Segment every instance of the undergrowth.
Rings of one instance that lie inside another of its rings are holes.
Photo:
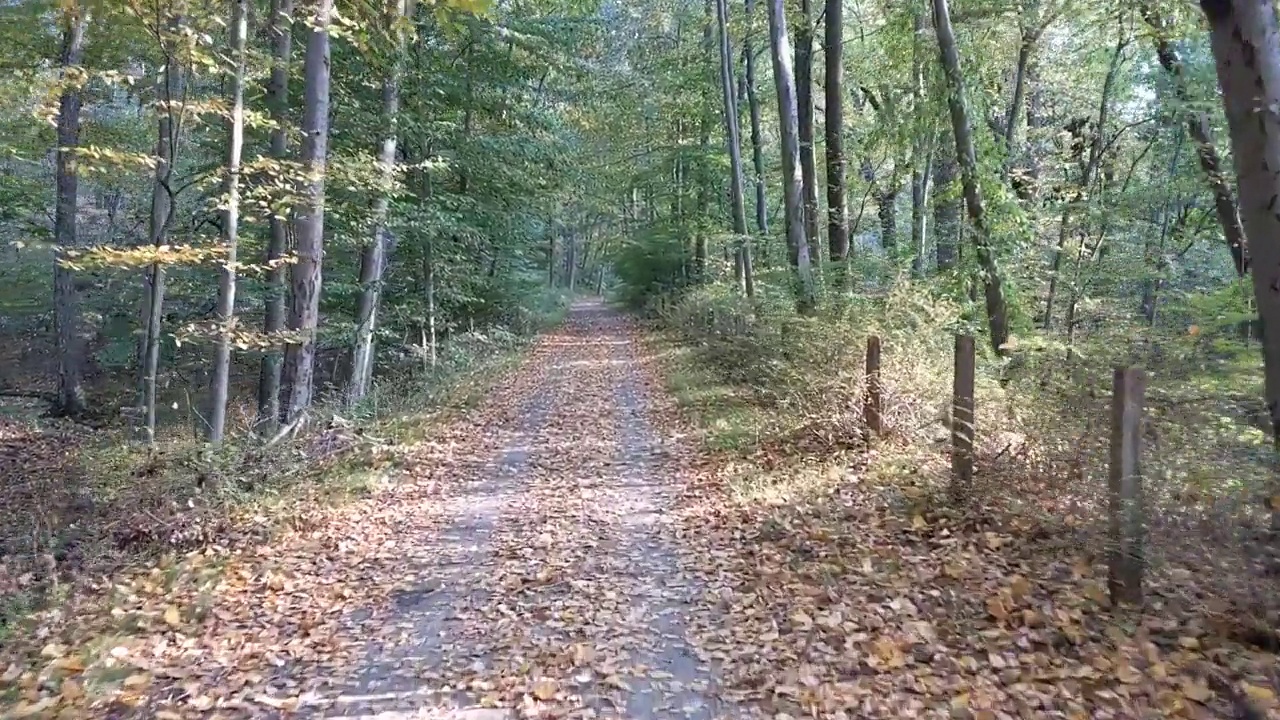
[[[1143,458],[1148,526],[1147,560],[1155,586],[1169,587],[1222,609],[1264,648],[1275,644],[1280,620],[1275,577],[1280,568],[1273,545],[1265,539],[1266,514],[1262,498],[1270,492],[1270,456],[1261,416],[1257,349],[1189,333],[1159,336],[1116,318],[1079,334],[1073,349],[1038,333],[1013,338],[1015,361],[1001,360],[979,339],[976,426],[977,480],[960,508],[949,486],[950,404],[955,333],[975,332],[962,307],[928,288],[903,280],[876,297],[854,297],[831,303],[814,317],[797,316],[789,295],[765,285],[752,302],[722,284],[690,288],[647,305],[664,342],[669,387],[704,436],[704,445],[724,457],[722,474],[732,496],[740,502],[818,506],[835,490],[854,482],[880,495],[906,519],[959,514],[970,528],[1017,527],[1047,558],[1070,553],[1094,561],[1105,557],[1111,371],[1116,366],[1140,365],[1149,372]],[[881,337],[884,434],[868,439],[863,429],[865,342],[872,333]]]

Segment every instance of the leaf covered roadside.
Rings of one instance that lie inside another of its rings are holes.
[[[386,470],[386,455],[394,456],[401,479],[393,483],[386,471],[367,497],[337,505],[325,492],[304,493],[287,507],[289,517],[240,517],[218,542],[189,553],[166,555],[144,566],[130,566],[109,576],[66,586],[63,601],[31,617],[0,649],[0,717],[95,717],[104,714],[146,717],[253,716],[270,707],[285,711],[300,705],[300,692],[262,691],[289,663],[326,662],[325,676],[338,677],[357,666],[348,637],[351,616],[388,604],[388,598],[414,578],[401,575],[405,529],[425,531],[440,522],[439,513],[427,512],[406,522],[406,507],[431,506],[450,485],[477,471],[491,441],[486,430],[509,421],[515,409],[504,403],[528,394],[538,377],[516,372],[485,404],[485,410],[459,418],[448,412],[401,421],[400,435],[430,434],[430,439],[381,449],[377,469]],[[470,383],[489,384],[488,376],[459,380],[458,394]]]
[[[1080,543],[1074,517],[1036,520],[995,507],[948,510],[925,477],[945,478],[946,469],[938,465],[913,478],[887,480],[867,468],[869,456],[764,442],[746,459],[731,451],[704,456],[690,482],[684,503],[687,542],[713,588],[694,617],[717,619],[698,628],[701,643],[721,667],[726,693],[760,703],[777,718],[822,717],[1057,718],[1280,718],[1280,665],[1272,652],[1242,641],[1233,609],[1205,593],[1188,570],[1176,567],[1151,577],[1143,610],[1109,607],[1105,566]],[[805,475],[808,490],[798,499],[762,501],[734,491],[737,482],[793,484]],[[690,408],[667,405],[668,424],[696,436],[702,429]]]

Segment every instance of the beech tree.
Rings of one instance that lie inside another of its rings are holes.
[[[797,280],[796,290],[798,307],[805,312],[811,311],[816,304],[816,294],[805,219],[803,194],[804,182],[801,165],[798,110],[791,51],[783,0],[767,0],[772,62],[779,110],[779,126],[783,170],[784,208],[787,242]]]
[[[313,401],[313,389],[324,249],[325,181],[328,145],[330,101],[330,47],[329,30],[333,6],[332,0],[315,0],[305,7],[309,27],[304,64],[304,110],[302,126],[303,139],[300,160],[305,178],[301,211],[296,221],[296,261],[291,270],[292,295],[287,328],[298,335],[287,344],[284,373],[285,398],[282,405],[284,423],[300,422]]]
[[[1280,449],[1280,333],[1275,330],[1280,327],[1280,216],[1275,211],[1280,192],[1280,121],[1274,110],[1280,102],[1280,30],[1277,26],[1276,7],[1271,0],[1201,0],[1201,7],[1210,26],[1210,38],[1226,111],[1240,197],[1240,209],[1246,235],[1253,240],[1250,246],[1253,291],[1263,326],[1263,348],[1266,404],[1271,418],[1275,445]],[[1280,509],[1273,508],[1272,528],[1280,530]]]

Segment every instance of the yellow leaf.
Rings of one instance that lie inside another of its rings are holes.
[[[549,701],[555,698],[557,691],[557,685],[553,680],[543,679],[534,683],[533,690],[533,694],[539,699],[545,701]]]
[[[179,609],[174,605],[170,605],[165,610],[163,619],[169,626],[177,628],[181,622],[181,615]]]
[[[1200,643],[1198,639],[1193,637],[1183,636],[1178,639],[1179,645],[1184,648],[1193,650],[1200,648]]]
[[[1122,682],[1128,684],[1133,684],[1138,682],[1142,678],[1141,673],[1131,666],[1126,664],[1123,664],[1116,667],[1116,677]]]
[[[140,673],[129,676],[124,680],[123,685],[125,688],[134,689],[138,689],[146,686],[150,684],[151,680],[150,676],[144,673]]]
[[[912,529],[918,531],[922,530],[928,527],[928,524],[921,515],[918,514],[912,517]]]
[[[1265,707],[1270,707],[1276,703],[1276,695],[1271,689],[1253,685],[1245,682],[1240,682],[1240,688],[1250,700]]]

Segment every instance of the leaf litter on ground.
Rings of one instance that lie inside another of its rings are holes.
[[[322,523],[244,550],[206,549],[119,577],[41,617],[28,637],[5,652],[6,717],[255,717],[296,714],[312,716],[462,703],[535,717],[1016,718],[1278,717],[1275,656],[1234,642],[1217,630],[1213,608],[1185,600],[1177,579],[1158,579],[1143,611],[1109,608],[1101,566],[1034,539],[1043,535],[1022,519],[927,507],[903,512],[893,492],[860,473],[864,459],[852,454],[814,461],[812,448],[798,444],[799,458],[776,449],[755,462],[706,453],[696,446],[697,430],[660,389],[664,370],[637,328],[595,307],[541,340],[527,360],[473,415],[437,429],[411,452],[401,476],[366,499],[326,513]],[[815,473],[821,492],[785,503],[755,503],[731,492],[728,474]],[[480,518],[470,528],[457,517],[468,512]]]

